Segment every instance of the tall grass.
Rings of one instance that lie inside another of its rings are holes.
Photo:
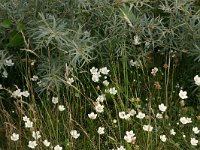
[[[102,150],[112,149],[123,150],[139,149],[143,150],[166,149],[199,149],[199,142],[199,93],[198,77],[194,80],[194,76],[199,74],[198,62],[199,58],[199,4],[188,0],[180,1],[165,0],[157,1],[119,1],[111,2],[107,0],[103,1],[43,1],[38,0],[26,2],[18,0],[14,1],[4,1],[0,2],[1,13],[0,20],[2,21],[0,31],[4,36],[0,36],[1,41],[0,48],[2,49],[0,63],[1,74],[0,99],[0,148],[5,149],[48,149],[83,149],[87,150],[91,149]],[[93,111],[97,116],[90,116]],[[39,135],[35,135],[35,131],[39,131]],[[48,140],[50,145],[43,141]]]

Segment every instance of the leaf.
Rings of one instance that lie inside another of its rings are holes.
[[[20,32],[23,30],[24,30],[25,27],[23,23],[21,22],[20,21],[17,25],[17,31]]]
[[[6,28],[10,28],[11,26],[11,21],[8,19],[7,19],[3,20],[3,22],[1,24],[2,27]]]
[[[20,35],[22,34],[16,31],[13,31],[10,36],[9,38],[9,42],[8,46],[11,47],[18,47],[24,44],[24,40],[22,35]]]

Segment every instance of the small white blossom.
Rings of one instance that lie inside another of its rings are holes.
[[[102,113],[104,110],[104,105],[102,105],[99,103],[98,102],[95,106],[96,113],[97,112]]]
[[[180,98],[183,99],[187,99],[188,98],[187,93],[187,91],[180,90],[179,95]]]
[[[165,112],[167,108],[163,103],[158,106],[160,111]]]
[[[127,143],[131,143],[135,141],[136,139],[135,135],[132,130],[130,131],[126,131],[126,135],[124,137],[124,141],[125,139]]]
[[[141,119],[143,119],[145,116],[145,114],[141,112],[138,112],[137,116],[136,114],[136,118]]]
[[[36,140],[40,138],[41,138],[40,131],[35,131],[37,132],[33,131],[32,133],[32,137]]]
[[[151,72],[152,75],[155,76],[156,76],[157,71],[158,73],[158,68],[156,67],[154,67]]]
[[[24,97],[28,97],[30,95],[28,91],[24,91],[20,94],[23,95]]]
[[[143,128],[144,132],[145,131],[151,132],[153,129],[154,128],[150,125],[144,125]]]
[[[114,95],[117,94],[117,89],[116,91],[115,87],[109,89],[109,93]]]
[[[60,145],[56,145],[54,148],[54,150],[62,150],[63,149]]]
[[[31,121],[29,120],[31,119],[26,116],[24,116],[23,119],[23,121],[28,122],[26,121]]]
[[[197,146],[198,142],[198,140],[194,138],[191,138],[190,142],[192,144],[190,145]]]
[[[71,130],[70,133],[73,138],[77,139],[80,135],[81,134],[76,131],[78,130]]]
[[[64,105],[59,105],[58,108],[59,111],[64,111],[65,109]]]
[[[103,95],[99,95],[96,100],[98,102],[103,102],[105,99],[105,94],[101,94]]]
[[[52,103],[57,104],[58,102],[58,97],[52,97]]]
[[[136,34],[134,37],[134,42],[133,40],[134,44],[135,45],[140,45],[141,44],[139,36]]]
[[[107,75],[108,74],[110,70],[107,69],[107,67],[104,67],[100,69],[100,72],[105,75]]]
[[[113,122],[114,124],[118,122],[117,121],[116,119],[113,119]]]
[[[48,140],[44,140],[43,143],[46,147],[49,147],[50,146],[50,142]]]
[[[187,124],[192,122],[191,119],[191,118],[186,117],[182,117],[181,116],[180,121],[182,124]]]
[[[134,67],[140,67],[140,61],[135,60],[137,61],[130,60],[130,65]]]
[[[26,122],[25,123],[25,127],[28,128],[32,128],[33,126],[33,122],[29,120]]]
[[[89,114],[88,115],[89,118],[94,120],[94,118],[95,120],[97,116],[98,115],[93,112],[92,112]]]
[[[105,128],[103,127],[99,127],[97,132],[99,133],[97,134],[101,134],[99,135],[106,133],[104,132]]]
[[[126,114],[124,118],[125,120],[129,120],[130,118],[130,114]]]
[[[166,135],[160,135],[160,139],[162,142],[166,142],[167,138],[166,139]]]
[[[176,135],[176,133],[173,128],[172,130],[171,128],[170,133],[172,135]]]
[[[104,80],[103,83],[104,86],[108,86],[109,84],[110,83],[106,80]]]
[[[33,76],[31,79],[31,81],[37,81],[38,80],[38,76],[34,75]]]
[[[92,81],[94,82],[98,82],[100,77],[101,77],[100,73],[95,73],[97,74],[93,74],[92,77]]]
[[[125,115],[126,115],[124,111],[120,112],[119,113],[119,118],[124,119],[125,119]]]
[[[14,62],[13,64],[12,59],[7,59],[9,60],[5,60],[5,66],[14,66]]]
[[[199,127],[193,127],[192,130],[195,134],[198,134],[200,131],[198,128]]]
[[[200,78],[197,74],[194,78],[195,84],[198,86],[200,86]]]
[[[34,149],[37,145],[36,141],[29,141],[28,147],[32,149]]]
[[[17,89],[17,90],[13,92],[11,96],[15,98],[23,96],[22,95],[21,89]]]
[[[74,81],[74,79],[72,78],[68,78],[67,81],[67,82],[70,86]]]
[[[163,115],[161,113],[157,113],[156,116],[156,118],[161,119],[163,118]]]
[[[125,146],[121,146],[116,148],[118,149],[116,150],[127,150],[123,147]]]
[[[19,134],[13,133],[11,136],[11,140],[14,141],[18,141],[19,139]]]
[[[130,116],[132,116],[136,115],[137,112],[133,109],[132,108],[129,112]]]
[[[91,74],[94,75],[92,74],[97,74],[98,72],[98,68],[92,67],[90,70]]]

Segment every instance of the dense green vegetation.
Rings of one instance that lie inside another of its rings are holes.
[[[0,127],[0,149],[16,150],[37,149],[71,150],[77,149],[90,150],[125,150],[169,150],[174,149],[181,150],[200,149],[200,76],[200,17],[200,1],[186,0],[82,0],[0,0],[0,7]]]

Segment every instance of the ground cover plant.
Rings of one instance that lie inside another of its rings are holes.
[[[73,150],[77,149],[90,150],[169,150],[173,149],[182,150],[200,150],[200,69],[199,65],[200,57],[200,4],[198,0],[115,0],[48,0],[44,1],[38,0],[0,0],[0,7],[0,85],[0,149],[17,150],[35,149],[40,150],[50,149],[57,150]]]

